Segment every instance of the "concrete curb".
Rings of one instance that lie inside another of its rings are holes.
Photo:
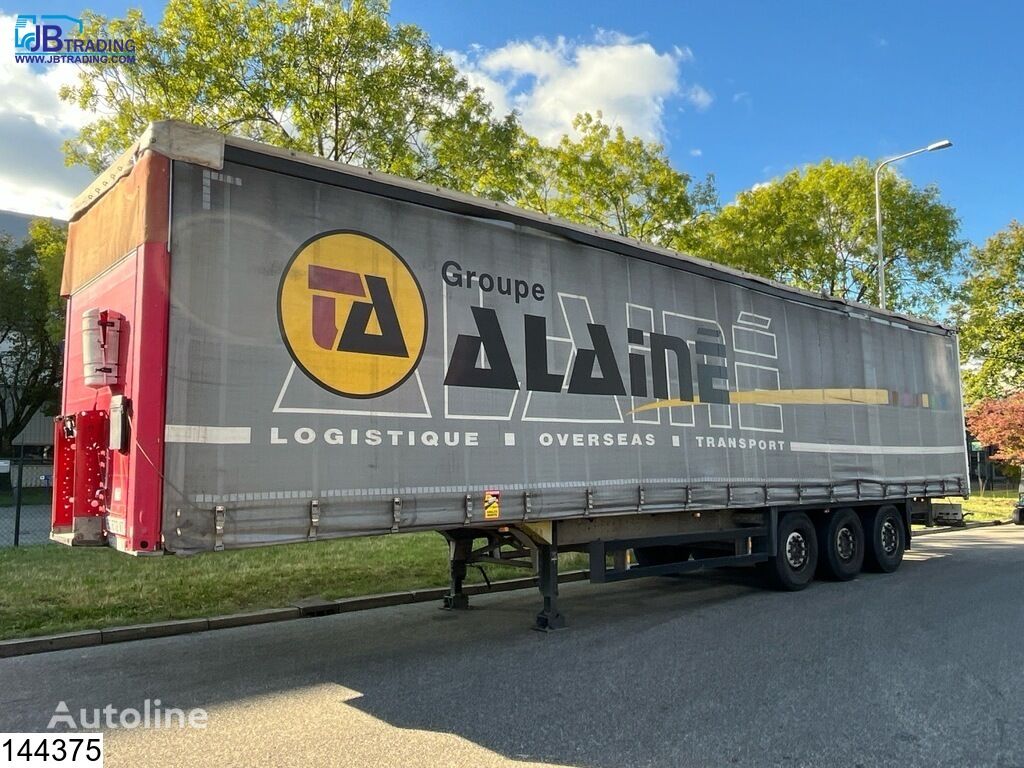
[[[285,608],[278,608],[212,617],[208,621],[210,630],[247,626],[290,620],[300,618],[301,614],[298,608],[289,607]]]
[[[1013,525],[1012,520],[999,520],[993,521],[967,523],[962,526],[937,526],[929,529],[921,530],[916,530],[912,533],[914,538],[941,533],[970,530],[972,529],[998,526],[1005,525]]]
[[[447,594],[447,588],[426,588],[417,590],[329,600],[313,598],[298,601],[287,607],[211,617],[169,621],[82,631],[21,639],[0,641],[0,659],[20,656],[201,632],[360,611],[406,604],[439,601]],[[537,586],[535,577],[494,581],[489,586],[485,584],[466,585],[465,592],[470,595],[517,590]],[[564,583],[584,580],[589,577],[587,571],[571,571],[560,575],[559,582]]]
[[[84,631],[0,642],[0,658],[62,650],[99,646],[102,642],[102,634],[100,630],[88,630]]]
[[[165,637],[209,630],[209,619],[205,618],[180,620],[108,628],[101,630],[102,644],[107,644],[149,638]]]

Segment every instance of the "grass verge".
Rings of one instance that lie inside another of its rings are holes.
[[[964,514],[966,522],[984,522],[998,520],[1007,520],[1011,518],[1013,509],[1018,497],[1016,490],[987,491],[984,496],[976,494],[967,499],[963,499],[959,497],[951,497],[937,501],[962,504]]]
[[[31,487],[22,489],[22,498],[21,500],[23,505],[47,505],[51,504],[51,495],[52,489],[48,488],[43,488]],[[15,503],[13,490],[9,489],[0,489],[0,507],[13,507]]]
[[[447,585],[448,581],[447,544],[438,534],[425,533],[327,541],[180,557],[173,556],[134,558],[107,548],[72,549],[52,544],[0,550],[0,639],[5,639],[163,620],[192,618],[281,606],[306,597],[319,596],[329,599]],[[529,576],[525,570],[502,566],[486,566],[491,580]],[[564,555],[566,569],[585,567],[582,555]],[[468,583],[483,582],[479,570],[471,568]]]

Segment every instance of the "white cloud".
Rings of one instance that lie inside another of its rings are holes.
[[[676,46],[671,51],[659,52],[650,44],[617,32],[601,29],[590,42],[573,41],[563,37],[510,42],[490,51],[475,45],[468,54],[451,54],[472,85],[481,87],[498,112],[519,111],[525,129],[547,143],[555,143],[562,135],[571,131],[572,119],[580,112],[602,112],[606,120],[624,129],[627,133],[649,139],[663,139],[663,116],[666,100],[679,97],[699,111],[710,107],[712,95],[697,83],[684,88],[680,81],[681,65],[694,59],[690,48]]]
[[[70,201],[79,190],[69,194],[63,189],[26,184],[24,180],[9,178],[5,173],[0,173],[0,210],[35,216],[48,217],[63,220],[68,218]]]
[[[687,46],[677,46],[673,49],[681,62],[690,62],[694,61],[695,57],[692,50]]]
[[[446,51],[447,55],[451,58],[471,87],[481,89],[487,99],[493,106],[497,115],[504,115],[512,110],[506,85],[477,67],[466,54],[456,51]]]
[[[684,96],[698,111],[705,111],[710,107],[713,101],[713,95],[697,83],[686,89]]]
[[[703,153],[700,148],[692,148],[689,152],[690,156],[695,157],[701,157]]]
[[[58,94],[61,86],[75,82],[78,70],[73,64],[59,64],[41,68],[15,62],[10,48],[6,47],[0,52],[0,93],[4,94],[0,104],[0,209],[66,219],[70,200],[92,180],[92,174],[84,168],[65,168],[60,145],[93,118],[90,114],[74,106],[61,101]],[[15,16],[0,14],[0,39],[13,41]]]

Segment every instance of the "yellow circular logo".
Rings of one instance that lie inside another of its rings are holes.
[[[424,351],[427,326],[426,307],[422,289],[406,262],[389,246],[366,234],[349,231],[331,231],[317,235],[300,246],[287,265],[278,290],[278,315],[282,336],[292,358],[309,377],[328,390],[347,397],[372,398],[397,388],[413,373]]]

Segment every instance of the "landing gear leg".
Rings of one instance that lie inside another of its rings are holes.
[[[443,608],[450,610],[465,610],[469,608],[468,597],[463,590],[463,585],[467,572],[467,564],[472,551],[473,540],[469,538],[449,538],[450,558],[450,586],[449,593],[443,598]]]
[[[565,628],[565,618],[558,610],[558,553],[556,533],[557,525],[552,523],[551,543],[539,544],[537,551],[538,577],[538,584],[543,600],[543,610],[537,615],[534,628],[540,631],[553,631]]]

